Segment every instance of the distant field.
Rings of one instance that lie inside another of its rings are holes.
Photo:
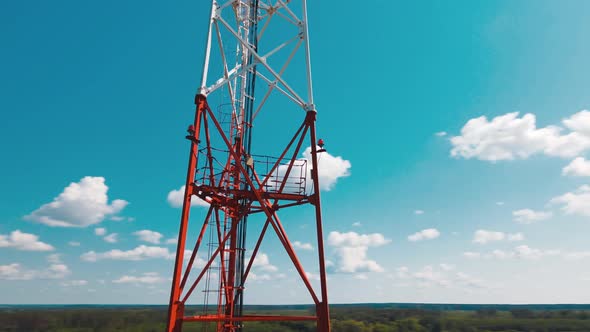
[[[524,305],[520,306],[498,305],[412,304],[352,304],[331,306],[332,326],[334,332],[442,332],[524,331],[543,332],[590,332],[590,305]],[[114,331],[137,332],[163,331],[165,327],[166,306],[10,306],[0,306],[0,332],[109,332]],[[269,332],[314,331],[314,324],[295,322],[277,323],[266,323],[248,322],[244,327],[245,332]],[[247,306],[245,310],[249,313],[284,314],[310,314],[311,307],[303,305],[290,306]],[[188,323],[183,330],[187,332],[204,330],[202,325]],[[199,307],[188,307],[188,312],[199,310]]]

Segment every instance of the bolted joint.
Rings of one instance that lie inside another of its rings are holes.
[[[314,104],[305,104],[303,107],[306,112],[312,112],[317,113],[317,111]]]
[[[195,96],[194,101],[195,105],[199,105],[201,102],[206,100],[206,96],[205,89],[207,88],[201,87]]]

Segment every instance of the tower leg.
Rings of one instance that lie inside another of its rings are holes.
[[[194,124],[194,131],[189,133],[188,137],[191,141],[191,148],[189,158],[183,203],[179,233],[177,247],[175,264],[168,311],[167,332],[180,332],[182,328],[182,323],[184,315],[184,303],[180,302],[180,297],[182,290],[180,283],[181,283],[184,254],[186,243],[186,236],[190,211],[192,191],[194,180],[197,161],[199,137],[202,116],[207,106],[206,97],[200,94],[195,97],[196,110]]]
[[[316,220],[316,227],[320,276],[321,292],[321,302],[316,307],[318,319],[317,324],[317,332],[329,332],[330,330],[329,310],[325,262],[323,237],[322,216],[321,210],[317,152],[317,141],[315,123],[317,113],[316,113],[315,109],[307,112],[307,121],[310,129],[311,149],[312,166],[311,175],[314,187],[314,191],[313,204],[315,208]]]

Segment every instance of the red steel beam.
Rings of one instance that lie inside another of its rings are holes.
[[[208,107],[206,97],[200,94],[195,97],[196,110],[193,128],[195,132],[189,132],[189,137],[191,140],[191,144],[185,189],[177,247],[176,257],[168,312],[167,332],[179,332],[182,328],[182,320],[184,307],[179,301],[181,291],[180,285],[186,238],[190,209],[192,192],[191,187],[194,181],[198,150],[199,138],[202,115]]]
[[[293,263],[314,301],[314,303],[319,304],[319,300],[304,271],[291,245],[280,235],[281,233],[273,219],[271,219],[271,224],[277,234]],[[261,196],[260,189],[255,191],[255,187],[248,173],[241,164],[235,165],[242,174],[250,187],[252,188],[257,200],[263,208],[268,218],[277,218],[276,213],[271,212],[271,204]],[[224,141],[234,159],[239,159],[232,147],[232,146],[220,125],[214,116],[210,108],[206,109],[218,130],[220,135]]]
[[[317,112],[314,110],[307,112],[307,124],[310,128],[311,151],[312,165],[312,180],[314,184],[314,195],[313,204],[315,208],[316,216],[316,229],[320,275],[321,295],[322,299],[321,303],[317,309],[317,314],[319,318],[317,327],[319,332],[329,332],[330,328],[329,311],[326,274],[323,237],[322,218],[320,199],[319,176],[318,170],[317,141],[315,124]]]
[[[224,315],[200,315],[198,316],[187,316],[183,318],[184,321],[203,322],[230,321],[234,322],[237,321],[314,321],[319,319],[315,316],[287,316],[265,315],[245,315],[237,317],[232,317],[230,318]]]

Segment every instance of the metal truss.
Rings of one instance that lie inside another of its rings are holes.
[[[200,322],[206,330],[213,324],[216,331],[241,331],[247,321],[315,321],[319,332],[329,332],[330,328],[318,169],[318,155],[324,151],[316,145],[316,113],[313,97],[307,19],[306,1],[268,0],[233,0],[222,3],[212,0],[201,83],[195,98],[196,110],[193,124],[189,126],[187,138],[191,144],[168,314],[167,332],[181,332],[184,322]],[[245,286],[262,243],[269,232],[276,235],[315,306],[315,314],[306,316],[278,316],[245,314],[242,309]],[[294,113],[292,117],[302,122],[280,151],[279,157],[257,156],[251,153],[251,131],[256,118],[265,109],[271,93],[282,95],[285,102],[304,111],[303,117]],[[306,205],[314,209],[320,283],[319,294],[313,287],[279,217],[279,210]],[[186,250],[192,199],[204,200],[209,206],[192,249]],[[205,302],[202,313],[190,314],[186,312],[188,301],[200,285],[215,297],[216,307],[209,311]],[[252,248],[247,248],[246,235],[248,216],[261,215],[260,219],[262,227]],[[220,95],[219,105],[231,105],[231,114],[226,128],[219,115],[210,108],[211,95]],[[287,69],[299,57],[305,59],[299,63],[298,73],[305,72],[305,84],[288,83],[285,74]],[[306,141],[311,147],[310,168],[298,158]],[[195,269],[195,261],[209,247],[203,268]],[[256,81],[264,82],[268,86],[260,92],[254,90]],[[293,2],[302,5],[294,11]],[[207,231],[210,242],[205,246]],[[197,276],[190,276],[193,271],[198,271]],[[251,250],[249,258],[244,254]],[[307,190],[308,182],[312,190]]]

